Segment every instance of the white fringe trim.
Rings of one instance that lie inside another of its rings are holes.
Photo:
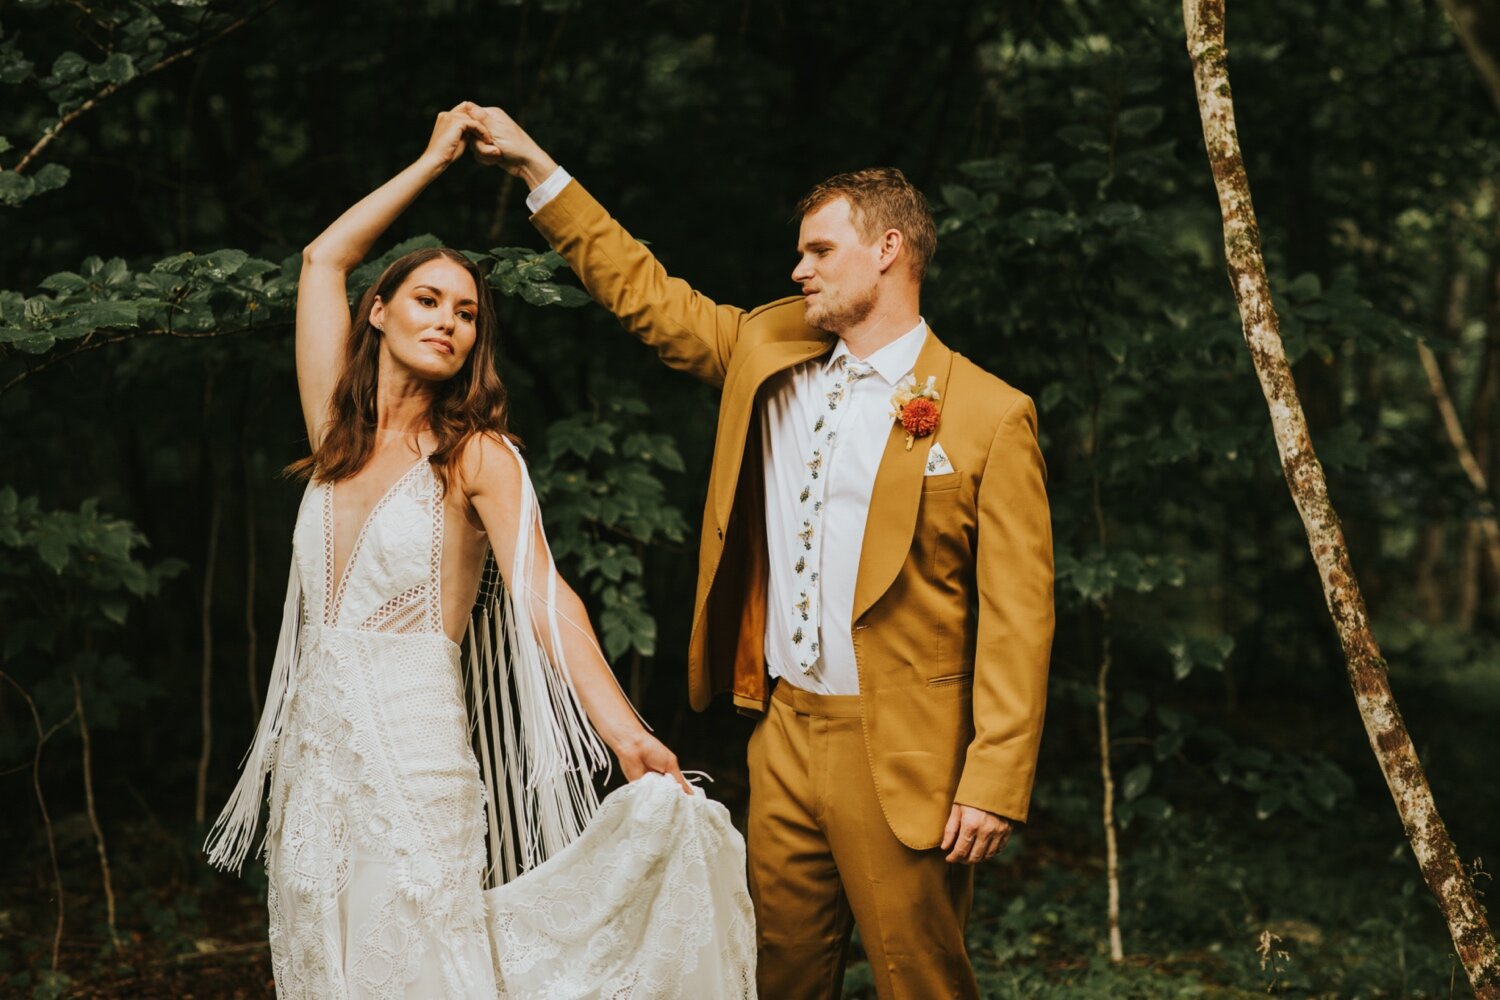
[[[295,558],[291,566],[281,625],[265,705],[252,742],[241,763],[242,773],[226,805],[211,829],[204,845],[211,864],[222,869],[240,871],[254,837],[264,796],[264,784],[291,700],[296,678],[302,613],[302,593]]]
[[[541,525],[540,510],[524,459],[509,440],[505,440],[523,470],[521,508],[508,587],[501,584],[472,617],[468,634],[471,727],[477,732],[483,780],[487,790],[490,862],[485,878],[486,887],[509,881],[560,851],[578,836],[599,806],[592,772],[610,768],[610,755],[590,723],[573,683],[562,640],[560,619],[585,636],[589,633],[557,608],[557,571]],[[548,609],[544,629],[533,619],[532,605],[536,599]],[[545,574],[545,595],[530,585],[539,567]],[[528,599],[517,599],[513,591],[524,589]]]

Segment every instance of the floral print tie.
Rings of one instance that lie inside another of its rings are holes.
[[[848,404],[854,383],[874,373],[873,366],[842,354],[834,363],[833,383],[826,394],[826,410],[821,411],[812,428],[812,448],[806,466],[808,475],[798,495],[799,539],[801,550],[793,567],[797,577],[797,599],[792,609],[793,634],[791,638],[797,653],[798,665],[804,675],[811,675],[820,657],[820,583],[824,508],[827,491],[827,466],[843,417],[850,408]]]

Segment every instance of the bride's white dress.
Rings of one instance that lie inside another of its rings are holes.
[[[443,487],[424,457],[399,478],[370,512],[338,581],[333,580],[332,489],[314,480],[306,490],[297,516],[287,611],[266,711],[240,783],[215,832],[214,862],[237,867],[250,843],[265,771],[272,773],[266,851],[270,943],[278,996],[289,998],[493,997],[536,998],[737,998],[754,996],[753,920],[744,881],[744,845],[722,806],[657,775],[620,788],[596,807],[576,747],[559,755],[571,763],[566,792],[536,790],[561,776],[489,756],[548,756],[547,742],[578,738],[525,717],[529,708],[572,693],[565,679],[509,676],[476,711],[475,686],[491,640],[536,670],[556,670],[535,644],[517,655],[515,629],[476,618],[487,634],[471,645],[467,691],[462,652],[442,628]],[[470,742],[487,717],[506,735],[482,746],[483,770]],[[487,889],[486,872],[525,873]]]

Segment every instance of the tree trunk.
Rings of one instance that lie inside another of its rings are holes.
[[[71,676],[75,696],[74,710],[78,720],[82,746],[82,767],[84,783],[86,810],[94,836],[100,865],[102,885],[106,900],[108,932],[116,955],[124,950],[118,930],[116,901],[104,834],[98,816],[93,783],[91,741],[84,708],[81,686],[76,673]]]
[[[1500,457],[1494,447],[1495,405],[1500,395],[1500,261],[1492,260],[1487,275],[1485,316],[1487,332],[1479,366],[1478,384],[1473,395],[1468,424],[1470,445],[1475,458],[1490,483],[1500,481]],[[1489,612],[1493,624],[1500,625],[1500,568],[1489,579]]]
[[[1102,823],[1105,835],[1107,899],[1107,922],[1111,962],[1121,963],[1124,957],[1120,917],[1120,896],[1118,832],[1114,809],[1115,786],[1113,776],[1108,706],[1108,680],[1112,665],[1111,622],[1112,597],[1106,597],[1099,602],[1100,642],[1099,668],[1096,677],[1096,706],[1102,791]],[[1086,355],[1087,371],[1092,397],[1089,438],[1090,481],[1092,513],[1100,551],[1108,552],[1108,526],[1103,507],[1101,478],[1098,469],[1098,457],[1102,446],[1100,422],[1102,396],[1091,349]]]
[[[1484,551],[1492,573],[1500,577],[1500,528],[1486,478],[1470,446],[1461,424],[1440,365],[1430,348],[1422,341],[1417,342],[1418,353],[1439,413],[1446,438],[1454,450],[1462,470],[1478,496],[1479,514],[1475,523],[1484,542]]]
[[[54,827],[47,806],[40,779],[40,765],[45,744],[58,730],[72,721],[72,713],[49,729],[44,730],[40,715],[30,694],[10,675],[0,669],[0,678],[13,686],[26,703],[37,735],[31,769],[33,790],[42,820],[48,849],[56,901],[56,921],[51,950],[51,972],[59,972],[60,951],[65,921],[65,895],[61,875]]]
[[[223,499],[213,467],[212,452],[206,439],[203,454],[205,476],[207,480],[210,506],[200,611],[201,656],[200,699],[201,744],[197,772],[194,816],[198,825],[206,822],[207,781],[212,749],[212,678],[213,644],[212,614],[215,577]],[[208,428],[212,402],[213,374],[211,370],[205,375],[203,400],[204,426]]]
[[[1443,5],[1453,23],[1455,31],[1489,92],[1498,109],[1500,109],[1500,4],[1493,0],[1443,0]]]
[[[1110,956],[1112,962],[1118,963],[1124,960],[1120,918],[1119,863],[1116,825],[1113,808],[1114,784],[1112,773],[1108,712],[1108,676],[1111,668],[1112,654],[1107,613],[1103,622],[1104,628],[1100,665],[1097,676],[1097,713],[1101,774],[1103,789],[1103,820],[1106,842],[1107,909]]]
[[[1236,129],[1224,39],[1225,0],[1184,0],[1184,19],[1204,137],[1222,216],[1228,273],[1242,319],[1243,331],[1268,408],[1287,485],[1303,522],[1340,643],[1361,717],[1421,870],[1446,919],[1458,955],[1478,1000],[1500,1000],[1500,955],[1471,880],[1438,813],[1425,775],[1391,690],[1386,665],[1371,630],[1363,597],[1351,566],[1340,523],[1329,498],[1323,470],[1314,453],[1279,332]]]
[[[246,547],[245,612],[247,680],[250,699],[252,732],[261,715],[260,693],[261,687],[257,677],[258,637],[255,616],[257,565],[257,545],[255,487],[250,457],[247,446],[241,453],[244,478],[244,514],[246,525]]]

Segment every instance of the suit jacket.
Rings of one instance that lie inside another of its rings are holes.
[[[1054,617],[1051,528],[1034,406],[1029,397],[949,349],[930,331],[913,370],[919,384],[932,374],[941,395],[939,428],[907,449],[905,432],[895,420],[877,473],[858,571],[852,621],[866,749],[881,806],[894,835],[915,850],[937,846],[954,801],[1024,822],[1027,815],[1042,727]],[[589,293],[671,366],[722,388],[716,439],[702,524],[696,597],[688,658],[690,703],[701,711],[715,694],[728,691],[739,709],[758,714],[766,709],[770,684],[763,657],[768,567],[760,447],[754,416],[757,393],[771,375],[831,351],[836,338],[806,325],[800,295],[748,310],[717,304],[675,278],[575,180],[531,218],[534,224],[577,273]],[[929,449],[940,439],[955,472],[924,476]]]

